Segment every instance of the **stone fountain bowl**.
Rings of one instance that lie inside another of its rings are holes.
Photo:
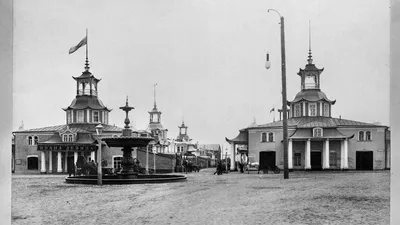
[[[135,184],[156,183],[162,183],[179,182],[187,180],[187,176],[183,175],[175,174],[160,174],[146,175],[140,174],[135,178],[125,178],[120,175],[108,175],[102,176],[102,183],[106,185],[109,184]],[[66,183],[83,184],[97,184],[97,175],[90,175],[88,176],[72,176],[66,178]]]

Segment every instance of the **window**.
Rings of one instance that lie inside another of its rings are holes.
[[[365,134],[365,140],[367,141],[371,141],[371,131],[366,131]]]
[[[262,133],[261,138],[261,142],[267,142],[267,134],[266,133]]]
[[[36,136],[28,136],[28,145],[37,145],[38,143],[38,137]]]
[[[63,140],[63,142],[68,142],[68,135],[64,134],[63,136],[62,134]]]
[[[360,141],[364,141],[364,131],[359,131],[358,136],[358,140]]]
[[[71,111],[67,111],[67,124],[70,124],[72,122],[71,119]]]
[[[324,106],[324,116],[329,117],[329,104],[325,103]]]
[[[73,142],[73,135],[71,134],[69,135],[68,136],[68,142]]]
[[[98,123],[99,121],[99,112],[98,111],[94,111],[93,114],[93,121],[94,123]]]
[[[113,168],[116,170],[118,170],[123,166],[121,165],[122,161],[122,157],[120,156],[114,156],[113,159]]]
[[[313,131],[313,137],[323,137],[323,132],[322,128],[314,128]]]
[[[269,132],[268,135],[268,142],[273,142],[274,140],[274,134],[271,132]]]
[[[337,166],[337,153],[335,152],[330,152],[329,161],[329,165],[332,166]]]
[[[104,112],[104,119],[103,123],[108,124],[108,112]]]
[[[78,110],[77,113],[77,122],[79,123],[83,123],[84,121],[84,111],[82,110]]]
[[[300,117],[301,115],[301,105],[299,104],[295,104],[295,117]]]
[[[317,114],[317,107],[316,103],[309,103],[309,116],[316,116]]]
[[[372,139],[371,131],[359,131],[358,134],[358,141],[371,141]]]
[[[293,164],[294,162],[294,166],[301,166],[301,153],[294,153],[294,157],[293,162],[294,160]]]

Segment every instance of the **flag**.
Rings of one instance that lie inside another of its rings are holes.
[[[270,113],[276,110],[274,109],[276,108],[272,108],[270,111]]]
[[[78,50],[79,48],[87,44],[87,36],[85,36],[77,45],[70,48],[69,50],[69,54],[71,54]]]

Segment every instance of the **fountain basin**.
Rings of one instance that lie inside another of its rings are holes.
[[[125,178],[120,175],[112,175],[102,176],[102,183],[106,185],[107,184],[135,184],[156,183],[162,183],[179,182],[187,180],[187,176],[183,175],[175,174],[160,174],[146,175],[140,174],[135,178]],[[66,177],[66,183],[83,184],[97,184],[97,175],[90,175],[88,176],[76,176]]]

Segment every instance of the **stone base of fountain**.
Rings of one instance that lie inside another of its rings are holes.
[[[135,174],[137,175],[132,174],[127,176],[121,174],[116,175],[108,175],[102,176],[102,182],[104,185],[121,184],[133,184],[156,183],[164,183],[175,182],[186,181],[187,179],[186,175],[172,174],[157,174],[149,175]],[[97,175],[90,175],[88,176],[72,176],[66,178],[66,183],[83,184],[97,184]]]

